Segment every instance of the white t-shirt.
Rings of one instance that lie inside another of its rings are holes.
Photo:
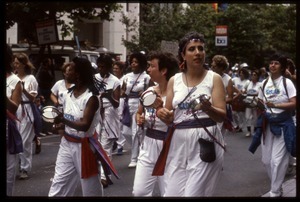
[[[64,79],[60,79],[62,80],[57,81],[53,86],[51,89],[51,92],[57,97],[59,104],[62,104],[64,99],[63,96],[65,91],[66,92],[68,90],[66,86],[66,83]],[[71,87],[75,84],[71,84],[71,86],[69,87]]]
[[[296,95],[296,89],[294,85],[290,79],[286,78],[286,88],[288,92],[288,97],[283,82],[283,76],[280,76],[280,77],[274,80],[271,79],[271,77],[267,78],[267,82],[264,88],[264,96],[261,89],[259,93],[258,97],[264,101],[264,102],[269,101],[274,103],[275,104],[284,103],[288,102],[289,98],[295,97]],[[271,108],[266,107],[267,111],[267,112],[271,113],[271,109],[273,113],[280,113],[284,111],[283,109],[275,108]],[[262,81],[262,87],[264,83],[266,79]]]
[[[103,81],[106,83],[106,88],[104,89],[108,90],[112,90],[114,91],[119,85],[120,87],[120,81],[117,77],[112,74],[108,74],[110,75],[108,77],[103,79],[101,75],[99,74],[101,73],[97,73],[96,75],[95,73],[95,76],[98,80]],[[110,102],[107,98],[103,98],[103,106],[104,108],[112,106],[112,104]]]

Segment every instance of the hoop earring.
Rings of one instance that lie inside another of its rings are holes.
[[[186,68],[186,60],[184,59],[185,60],[181,63],[179,67],[180,71],[182,71],[183,72]]]

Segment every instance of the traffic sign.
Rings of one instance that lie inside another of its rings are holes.
[[[226,36],[216,36],[215,39],[215,46],[227,46],[228,44],[228,37]]]

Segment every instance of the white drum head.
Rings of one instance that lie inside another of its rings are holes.
[[[152,105],[155,101],[157,97],[157,96],[156,92],[151,90],[152,91],[146,91],[141,95],[141,99],[140,99],[143,105],[143,106],[148,107]]]
[[[45,106],[42,110],[42,117],[45,122],[54,123],[54,121],[55,117],[56,117],[62,112],[59,112],[59,111],[56,107],[52,106]]]

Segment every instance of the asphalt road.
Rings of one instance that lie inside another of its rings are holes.
[[[263,195],[269,190],[270,184],[265,170],[261,161],[261,151],[260,146],[254,155],[248,151],[248,147],[251,141],[251,137],[245,137],[245,132],[243,133],[229,134],[224,137],[227,143],[227,151],[225,154],[225,158],[224,165],[220,181],[218,183],[215,195],[217,197],[259,197]],[[49,135],[45,137],[42,137],[42,149],[41,153],[33,156],[33,166],[32,170],[29,174],[30,178],[26,180],[20,180],[16,179],[15,191],[14,196],[22,198],[27,197],[47,197],[51,182],[54,175],[55,161],[59,146],[60,138],[58,135]],[[130,148],[125,144],[125,152],[122,156],[113,155],[113,162],[121,179],[116,179],[113,175],[112,179],[114,184],[104,189],[104,197],[132,197],[132,190],[135,168],[127,168],[130,158]],[[75,196],[81,196],[81,191],[79,187],[78,188]],[[153,196],[159,196],[159,192],[157,188]],[[287,175],[287,180],[296,174],[295,173],[292,175]]]

